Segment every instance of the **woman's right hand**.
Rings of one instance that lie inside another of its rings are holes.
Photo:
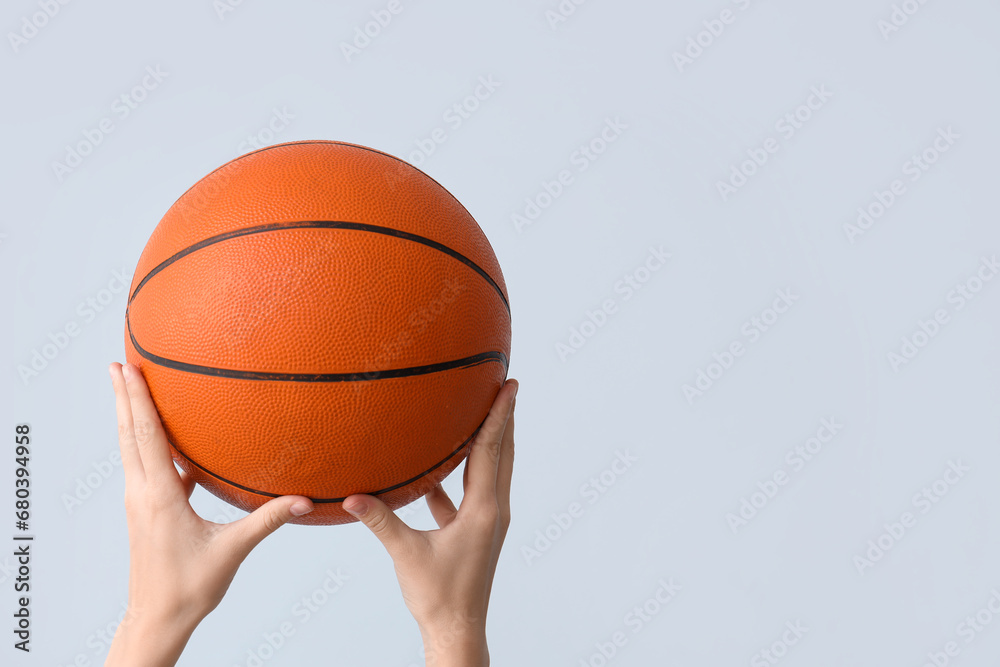
[[[493,579],[500,552],[510,521],[510,492],[514,450],[514,424],[513,413],[518,382],[509,379],[501,389],[471,448],[465,468],[463,499],[458,510],[439,484],[425,496],[429,508],[439,526],[438,530],[418,531],[409,527],[374,496],[354,495],[343,500],[343,507],[367,526],[383,544],[392,559],[405,603],[417,622],[423,637],[427,667],[481,667],[489,664],[486,636],[486,616]]]

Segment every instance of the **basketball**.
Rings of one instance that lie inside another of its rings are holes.
[[[248,512],[277,496],[303,495],[313,499],[315,510],[291,522],[321,526],[355,521],[340,505],[352,493],[374,494],[394,510],[424,495],[462,462],[507,375],[511,333],[508,294],[495,253],[472,214],[440,184],[413,166],[378,150],[335,141],[304,141],[271,146],[236,158],[202,178],[171,206],[153,232],[138,261],[130,288],[125,318],[126,359],[142,371],[178,465],[210,493]]]

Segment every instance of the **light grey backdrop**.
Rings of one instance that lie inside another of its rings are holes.
[[[1000,552],[997,353],[1000,233],[997,226],[999,9],[988,0],[802,2],[761,0],[667,3],[610,0],[485,3],[416,1],[339,3],[208,0],[161,3],[12,0],[2,9],[3,214],[0,219],[3,374],[0,534],[13,533],[13,429],[21,421],[34,427],[34,650],[28,657],[12,649],[13,557],[0,556],[5,665],[101,664],[127,594],[127,540],[113,401],[105,366],[122,358],[123,289],[148,236],[172,201],[205,173],[257,145],[318,138],[362,143],[413,161],[453,192],[477,218],[497,252],[509,287],[514,335],[510,374],[520,380],[514,514],[491,603],[490,645],[495,665],[781,665],[842,666],[1000,665]],[[250,556],[221,606],[194,635],[181,665],[422,665],[419,636],[400,599],[390,562],[372,535],[357,525],[331,528],[285,527]],[[199,488],[192,501],[204,516],[226,521],[240,515]],[[421,500],[400,513],[416,526],[432,525]],[[460,474],[445,485],[460,496]]]

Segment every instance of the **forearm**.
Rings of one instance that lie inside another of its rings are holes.
[[[198,623],[184,622],[177,618],[149,619],[138,619],[127,613],[115,635],[104,667],[174,667]]]

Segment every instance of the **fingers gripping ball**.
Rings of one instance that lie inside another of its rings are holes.
[[[207,175],[177,200],[155,229],[137,265],[126,311],[125,356],[143,372],[179,465],[209,492],[249,512],[281,494],[312,497],[315,510],[293,522],[334,525],[355,520],[341,508],[342,499],[356,493],[374,494],[394,510],[424,495],[459,465],[507,375],[510,340],[510,317],[505,282],[491,246],[470,213],[438,183],[414,167],[383,153],[343,142],[311,141],[272,146],[240,157]]]

